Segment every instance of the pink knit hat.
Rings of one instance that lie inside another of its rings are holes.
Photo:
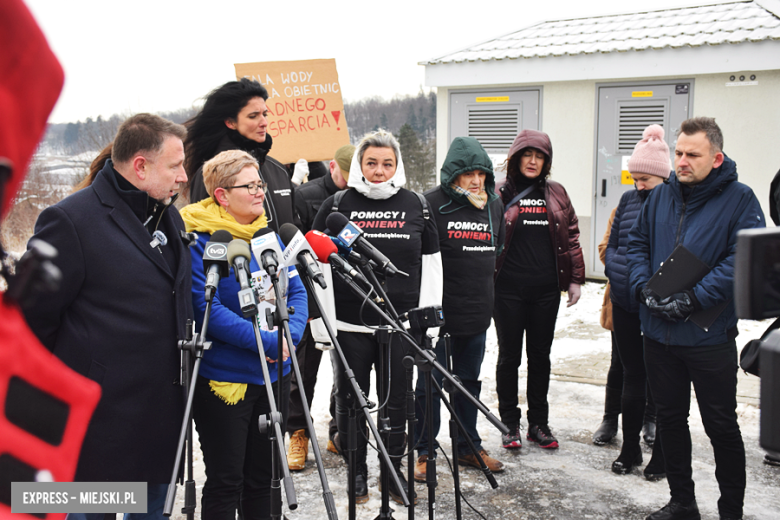
[[[648,126],[644,131],[642,139],[636,145],[633,153],[628,162],[628,169],[630,173],[642,173],[661,177],[665,179],[669,177],[671,169],[670,154],[669,148],[664,139],[664,131],[662,127],[656,124]]]

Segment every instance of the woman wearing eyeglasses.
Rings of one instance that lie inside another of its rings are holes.
[[[270,517],[271,443],[258,432],[258,418],[270,412],[260,358],[263,354],[270,363],[278,362],[277,331],[260,330],[264,353],[258,353],[252,322],[243,316],[237,294],[241,287],[232,272],[221,279],[213,299],[207,335],[213,346],[204,353],[196,388],[193,412],[205,463],[206,481],[203,489],[201,515],[204,520],[236,518],[236,511],[239,507],[245,520]],[[266,186],[258,172],[258,162],[248,153],[238,150],[223,151],[203,165],[203,181],[210,197],[183,208],[181,212],[187,230],[198,233],[198,241],[191,247],[193,304],[197,331],[201,329],[206,304],[204,292],[206,278],[203,263],[204,247],[216,230],[226,230],[236,239],[250,241],[255,233],[268,225],[264,207]],[[293,342],[299,343],[307,320],[307,299],[305,290],[294,267],[290,267],[280,281],[287,305],[295,307],[296,313],[290,315],[289,325]],[[290,349],[285,340],[282,354],[284,369],[282,404],[280,411],[283,418],[287,416],[290,387]],[[253,255],[250,261],[250,273],[262,270]],[[269,366],[272,385],[277,379],[277,366],[273,363]],[[266,288],[267,298],[278,297],[271,292]]]
[[[301,228],[294,202],[294,188],[286,168],[276,160],[267,156],[272,146],[272,138],[267,132],[268,125],[266,103],[268,93],[265,87],[258,82],[245,78],[240,80],[228,82],[209,93],[201,112],[185,123],[188,133],[184,143],[186,157],[184,166],[189,176],[189,201],[194,203],[210,197],[202,175],[204,163],[221,152],[229,150],[242,150],[252,155],[259,164],[258,171],[262,180],[268,184],[267,195],[264,203],[268,226],[278,233],[281,225],[285,223],[292,223]]]

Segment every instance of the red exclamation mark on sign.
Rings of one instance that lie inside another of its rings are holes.
[[[331,113],[333,116],[335,120],[337,125],[339,124],[340,115],[340,111],[331,111]],[[337,126],[337,130],[340,130],[340,127]]]

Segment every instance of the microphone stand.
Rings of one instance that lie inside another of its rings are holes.
[[[345,450],[348,454],[349,464],[348,490],[349,496],[349,520],[356,520],[356,508],[354,482],[356,467],[355,455],[357,428],[356,408],[360,407],[366,419],[368,427],[376,441],[381,460],[388,466],[392,466],[389,454],[377,428],[369,412],[373,404],[370,405],[356,380],[353,372],[348,363],[325,311],[314,289],[313,283],[307,276],[301,275],[309,293],[322,315],[323,322],[330,337],[352,391],[352,405],[350,409],[350,422],[348,440],[349,447]],[[396,486],[401,492],[401,497],[405,506],[409,505],[407,496],[403,489],[399,478],[394,471],[389,474],[394,481]],[[333,272],[339,272],[335,268]]]
[[[176,483],[184,453],[184,445],[186,441],[188,447],[187,456],[187,466],[188,479],[185,484],[185,504],[181,511],[187,515],[187,520],[193,520],[196,506],[196,490],[193,466],[193,440],[191,416],[196,384],[204,350],[210,350],[211,342],[205,340],[208,327],[212,304],[212,300],[208,300],[204,314],[203,325],[199,334],[194,332],[194,325],[189,319],[187,325],[187,339],[179,341],[178,346],[182,351],[182,383],[185,387],[186,405],[178,443],[172,476],[168,487],[163,512],[163,516],[171,517],[176,493]],[[195,363],[190,371],[191,356],[195,356]]]
[[[314,426],[311,417],[311,413],[305,393],[301,391],[301,401],[307,428],[310,433],[313,451],[323,491],[323,498],[329,519],[334,520],[338,519],[334,498],[329,486]],[[289,314],[295,312],[294,308],[288,310],[284,304],[279,284],[278,273],[276,269],[266,269],[269,274],[276,298],[276,311],[266,310],[267,323],[277,326],[279,331],[283,332],[289,346],[294,346],[289,326]],[[290,358],[293,370],[298,381],[303,381],[298,362],[294,352],[291,352]],[[279,370],[278,381],[281,381],[283,365],[280,361],[282,357],[282,335],[278,334],[278,347],[279,357],[277,361]],[[281,385],[277,397],[281,398]],[[302,279],[306,276],[305,272],[300,275]],[[283,268],[282,272],[286,272]]]
[[[337,270],[334,270],[341,280],[358,296],[366,301],[380,316],[394,327],[401,335],[416,351],[416,355],[421,361],[415,361],[416,364],[425,363],[438,370],[451,386],[458,391],[467,399],[503,434],[508,433],[508,429],[499,419],[495,417],[483,403],[468,392],[452,374],[436,361],[435,356],[429,351],[420,347],[404,328],[393,320],[372,300],[368,298],[365,292],[349,277]],[[492,479],[492,473],[482,460],[483,471],[493,487],[497,487]],[[450,403],[445,399],[438,384],[432,381],[449,410],[454,416],[454,410],[450,407]],[[429,443],[432,447],[433,439],[429,437]],[[480,460],[478,453],[476,458]]]
[[[390,380],[390,368],[392,356],[390,349],[390,334],[394,331],[382,320],[378,328],[374,333],[379,345],[379,356],[380,364],[378,368],[377,387],[378,403],[384,403],[389,396]],[[393,519],[390,507],[389,486],[389,473],[395,473],[394,466],[390,464],[380,464],[380,479],[381,501],[380,511],[375,520],[384,520]],[[395,310],[386,295],[372,269],[361,263],[360,269],[367,277],[378,293],[383,305],[392,315],[396,316]],[[381,406],[378,411],[378,419],[383,442],[389,447],[391,430],[389,414],[386,406]],[[407,496],[414,500],[413,492],[407,491]]]
[[[249,311],[243,313],[245,317],[251,317],[262,370],[270,413],[258,419],[258,428],[260,433],[268,435],[272,445],[271,469],[272,473],[271,496],[271,518],[276,519],[282,518],[281,507],[281,489],[280,480],[284,480],[284,487],[289,509],[294,511],[298,506],[294,485],[288,468],[284,446],[284,436],[281,429],[282,418],[275,398],[264,350],[259,325],[256,318],[258,311],[255,290],[249,291],[253,301]],[[277,362],[281,366],[283,362],[281,347],[277,352]],[[275,293],[278,300],[280,295]],[[279,478],[281,473],[283,479]]]

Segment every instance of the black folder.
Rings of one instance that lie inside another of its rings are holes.
[[[678,245],[662,265],[649,280],[646,287],[658,294],[661,299],[668,297],[676,293],[691,289],[711,271],[710,267],[682,245]],[[693,313],[688,319],[705,331],[709,328],[728,305],[731,299],[716,306]]]

